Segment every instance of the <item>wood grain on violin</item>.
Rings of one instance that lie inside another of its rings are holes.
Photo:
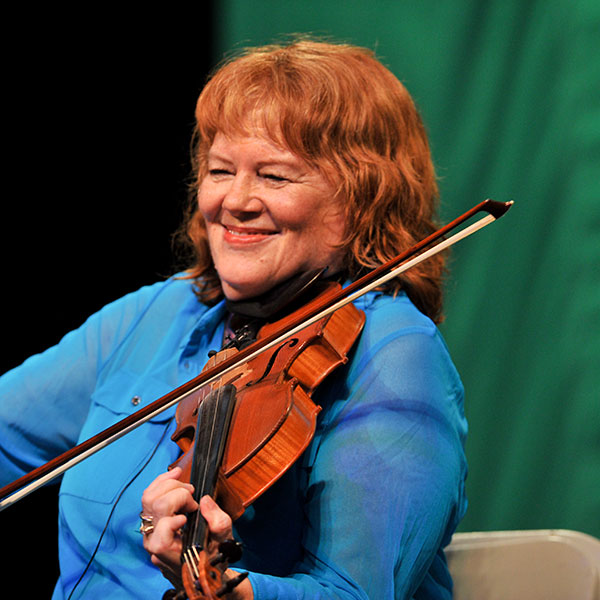
[[[185,398],[178,406],[176,414],[177,428],[172,437],[184,453],[171,467],[182,467],[181,481],[194,484],[194,499],[199,503],[202,496],[209,494],[234,519],[238,518],[248,506],[286,472],[308,446],[315,433],[317,415],[321,409],[310,399],[314,390],[335,369],[348,361],[347,354],[357,339],[364,325],[365,317],[353,304],[349,304],[303,329],[299,333],[229,372],[224,376]],[[172,597],[206,600],[220,596],[243,580],[244,574],[228,581],[224,573],[232,559],[222,552],[218,561],[207,560],[208,529],[199,509],[194,513],[187,513],[188,521],[183,531],[182,578],[185,595],[178,589]],[[227,349],[213,356],[204,368],[210,369],[238,352],[234,349]],[[319,298],[336,293],[341,286],[335,283],[318,282]],[[280,321],[264,325],[258,332],[257,340],[280,330]],[[294,320],[293,314],[282,320]]]

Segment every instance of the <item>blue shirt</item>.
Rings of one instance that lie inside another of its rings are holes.
[[[354,303],[366,313],[366,325],[347,363],[316,391],[313,399],[322,406],[315,437],[299,461],[234,523],[236,537],[244,542],[244,557],[236,566],[249,572],[256,599],[387,598],[451,598],[451,582],[442,550],[465,511],[464,483],[466,468],[463,446],[466,432],[462,386],[437,327],[402,295],[397,298],[371,293]],[[199,374],[210,351],[220,349],[226,313],[223,302],[209,309],[197,301],[189,281],[173,279],[143,288],[103,308],[53,347],[0,378],[0,474],[4,485],[116,422]],[[52,599],[66,599],[102,538],[92,564],[77,587],[73,598],[159,598],[170,585],[150,562],[138,530],[142,491],[179,456],[179,448],[169,439],[175,428],[173,407],[65,473],[60,490],[59,539],[60,577]]]

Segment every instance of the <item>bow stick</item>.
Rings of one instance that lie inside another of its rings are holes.
[[[54,479],[77,464],[179,402],[192,393],[267,350],[368,292],[380,286],[416,265],[467,237],[498,219],[508,211],[514,202],[499,202],[488,199],[483,201],[404,252],[370,272],[337,293],[317,303],[311,303],[311,309],[302,311],[281,330],[257,340],[231,357],[204,371],[195,378],[54,459],[0,489],[0,511],[15,503],[30,493]],[[447,234],[481,212],[488,214],[445,239]]]

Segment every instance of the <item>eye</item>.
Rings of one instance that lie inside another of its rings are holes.
[[[232,174],[233,173],[229,170],[224,168],[213,168],[208,171],[211,177],[218,178],[223,176],[227,176]]]
[[[286,182],[290,181],[289,179],[280,175],[278,175],[274,173],[261,173],[258,175],[264,179],[275,182]]]

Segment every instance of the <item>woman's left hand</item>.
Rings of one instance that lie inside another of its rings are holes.
[[[144,548],[150,553],[152,563],[159,568],[165,577],[177,587],[181,588],[181,560],[182,544],[180,532],[186,521],[185,513],[197,510],[199,505],[193,498],[193,486],[182,482],[177,479],[181,474],[181,468],[174,469],[157,477],[144,492],[142,499],[142,515],[152,519],[153,530],[144,535]],[[232,521],[228,514],[224,512],[210,496],[203,496],[200,501],[200,510],[208,525],[209,531],[209,538],[206,550],[209,560],[217,554],[219,543],[232,538]],[[254,598],[250,582],[246,579],[226,597],[237,600],[248,600]],[[237,573],[229,570],[226,574],[230,577],[235,577]]]
[[[182,545],[180,532],[187,519],[184,513],[197,510],[198,505],[193,496],[193,486],[182,482],[177,479],[181,474],[181,468],[176,468],[158,476],[148,487],[144,492],[142,498],[142,516],[152,521],[152,530],[144,534],[143,544],[145,549],[151,556],[152,563],[159,568],[165,577],[175,585],[180,586],[181,578],[180,572]]]

